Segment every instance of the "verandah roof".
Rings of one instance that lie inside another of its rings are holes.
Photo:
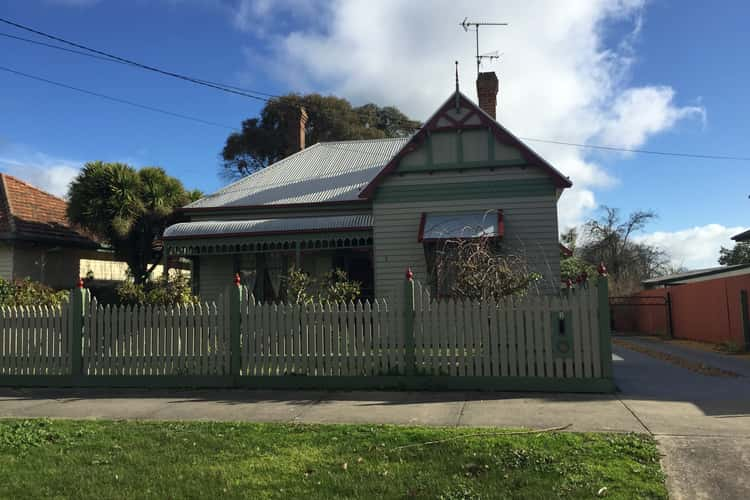
[[[348,248],[372,245],[372,215],[353,215],[349,216],[280,218],[271,219],[220,221],[199,221],[174,224],[165,230],[164,243],[168,255],[185,255],[218,254],[288,250]]]

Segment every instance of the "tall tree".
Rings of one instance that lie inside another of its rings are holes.
[[[127,164],[96,161],[87,163],[71,184],[68,193],[68,217],[71,222],[80,226],[112,245],[117,257],[126,262],[136,283],[146,281],[161,257],[161,251],[154,245],[173,218],[174,210],[201,196],[199,191],[186,191],[180,181],[168,175],[161,167],[145,167],[137,170]]]
[[[233,133],[228,137],[221,153],[222,161],[221,170],[224,177],[233,179],[248,175],[282,158],[290,150],[287,134],[289,120],[296,120],[299,108],[303,106],[308,116],[306,126],[306,145],[324,141],[370,139],[409,136],[420,123],[409,119],[395,107],[380,107],[374,104],[368,104],[355,108],[345,99],[332,96],[290,94],[269,101],[260,113],[260,117],[247,119],[242,124],[242,131]]]
[[[741,241],[743,242],[738,242],[731,248],[720,247],[720,255],[718,261],[720,265],[728,265],[745,264],[750,263],[750,241]]]
[[[665,252],[660,248],[643,243],[633,241],[634,234],[643,229],[657,217],[653,211],[637,211],[632,213],[624,220],[617,209],[604,206],[602,217],[587,222],[584,226],[584,240],[576,249],[583,260],[595,265],[600,262],[604,262],[612,278],[611,287],[617,294],[625,294],[639,289],[642,280],[658,276],[669,270],[669,261]]]

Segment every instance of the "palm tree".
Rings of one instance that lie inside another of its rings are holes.
[[[176,209],[199,197],[198,191],[187,192],[180,181],[168,175],[161,167],[145,167],[138,170],[124,163],[88,162],[71,184],[68,193],[68,217],[71,223],[76,224],[111,245],[117,257],[126,262],[135,282],[140,283],[145,282],[161,258],[161,250],[155,246],[167,225],[174,221]]]

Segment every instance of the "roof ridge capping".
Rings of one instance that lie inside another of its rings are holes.
[[[366,139],[354,139],[348,140],[326,141],[320,141],[314,144],[316,145],[319,144],[326,145],[324,144],[353,143],[373,142],[392,141],[402,141],[411,137],[409,136],[402,136],[400,137],[389,137]]]
[[[522,154],[526,154],[532,158],[538,166],[546,170],[555,181],[557,186],[564,189],[572,186],[572,181],[553,166],[531,148],[492,117],[477,104],[457,89],[437,109],[423,125],[395,155],[390,161],[364,188],[359,194],[359,198],[370,198],[373,194],[375,189],[382,181],[384,177],[396,169],[401,159],[406,153],[411,152],[410,147],[421,143],[434,121],[458,95],[462,103],[479,112],[484,121],[495,133],[496,139],[509,141],[520,149]]]

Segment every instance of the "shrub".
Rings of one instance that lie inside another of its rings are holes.
[[[131,281],[127,281],[118,286],[117,293],[120,302],[124,304],[134,305],[138,304],[165,305],[185,304],[198,302],[199,298],[193,295],[189,277],[179,273],[169,276],[163,276],[157,279],[138,284]]]
[[[341,269],[336,269],[317,279],[297,268],[292,267],[284,278],[287,286],[287,298],[289,302],[303,304],[307,304],[315,302],[326,303],[348,302],[356,300],[361,296],[361,283],[349,279],[347,273]]]
[[[447,240],[434,249],[434,253],[429,264],[432,286],[438,297],[449,297],[472,300],[485,300],[489,298],[500,300],[507,296],[524,296],[543,278],[541,274],[530,271],[526,260],[523,256],[503,253],[493,238],[481,237],[480,238]]]
[[[12,282],[0,279],[0,305],[7,306],[28,306],[32,305],[53,306],[58,306],[68,299],[68,291],[57,291],[41,283],[26,279],[20,280],[16,280]]]

